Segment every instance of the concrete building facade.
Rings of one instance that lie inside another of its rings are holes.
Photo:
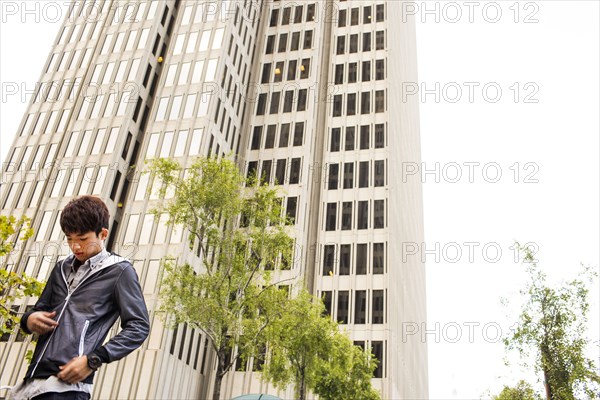
[[[417,82],[415,22],[403,13],[403,1],[394,1],[128,0],[91,0],[72,2],[3,167],[1,214],[31,217],[36,235],[4,259],[3,267],[44,279],[55,262],[69,253],[58,223],[60,211],[73,196],[95,194],[107,201],[112,218],[108,248],[132,260],[141,282],[152,320],[152,333],[143,347],[121,361],[106,365],[97,374],[94,398],[184,399],[210,398],[215,359],[205,335],[184,325],[168,330],[157,310],[162,257],[171,255],[192,263],[200,261],[187,244],[185,232],[150,213],[158,200],[151,175],[144,174],[146,159],[170,156],[186,167],[198,156],[234,157],[246,175],[256,174],[263,182],[280,188],[285,211],[295,222],[290,229],[296,240],[294,263],[279,276],[304,285],[323,299],[330,316],[338,321],[357,345],[371,349],[380,362],[372,382],[385,399],[428,398],[427,347],[418,335],[406,335],[405,327],[426,321],[424,265],[414,257],[405,259],[402,243],[423,243],[423,215],[420,183],[402,180],[402,163],[420,163],[418,104],[401,96],[401,82]],[[280,392],[260,380],[259,364],[251,360],[224,377],[222,399],[245,393],[269,392],[291,399],[292,389]],[[25,374],[28,340],[20,335],[4,336],[0,342],[0,383],[13,384]],[[23,312],[35,299],[13,306],[15,312]]]

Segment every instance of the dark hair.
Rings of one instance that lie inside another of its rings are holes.
[[[100,198],[87,195],[83,195],[72,200],[66,205],[62,211],[60,219],[60,224],[62,229],[65,234],[71,234],[84,233],[92,231],[98,235],[104,227],[108,229],[109,217],[109,212],[107,206]]]

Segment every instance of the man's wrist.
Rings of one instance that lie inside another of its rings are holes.
[[[96,354],[92,352],[93,353],[88,354],[87,357],[87,363],[89,368],[95,371],[99,369],[102,364],[102,361],[100,357]]]

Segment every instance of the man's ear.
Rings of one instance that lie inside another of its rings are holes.
[[[99,238],[102,240],[106,240],[106,239],[108,236],[108,229],[104,228],[100,231]]]

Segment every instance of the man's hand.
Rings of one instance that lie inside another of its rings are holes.
[[[53,330],[59,324],[53,319],[56,315],[56,311],[48,312],[41,311],[37,311],[29,315],[27,319],[27,327],[30,331],[41,335],[49,332]]]
[[[73,384],[80,382],[89,376],[93,371],[88,365],[87,355],[86,357],[85,355],[80,357],[76,357],[72,359],[66,364],[62,366],[59,366],[60,372],[57,376],[60,380],[68,383]]]

